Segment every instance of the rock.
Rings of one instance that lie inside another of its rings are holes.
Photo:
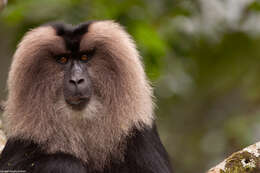
[[[238,152],[234,153],[229,157],[226,159],[221,163],[215,167],[209,170],[207,173],[256,173],[260,172],[260,142],[257,143],[246,148]]]

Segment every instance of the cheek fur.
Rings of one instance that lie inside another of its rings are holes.
[[[94,91],[94,95],[101,101],[104,106],[110,108],[108,109],[112,109],[116,104],[122,95],[120,95],[120,89],[121,85],[119,77],[115,74],[115,72],[105,68],[104,69],[104,65],[103,68],[97,68],[91,69],[92,78]]]
[[[37,99],[45,102],[44,99],[45,99],[52,102],[53,104],[54,99],[57,99],[57,95],[62,91],[62,87],[64,75],[62,70],[54,64],[53,64],[49,61],[47,61],[43,59],[44,60],[39,60],[36,64],[34,61],[34,64],[29,66],[27,69],[20,73],[20,78],[17,78],[16,82],[15,83],[20,86],[24,87],[20,87],[20,91],[18,91],[18,96],[19,98],[25,100],[19,103],[23,103],[27,101],[37,101]],[[23,79],[23,76],[26,76],[26,80]]]

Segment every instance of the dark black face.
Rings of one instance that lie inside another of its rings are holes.
[[[89,56],[86,54],[79,55],[81,54],[77,55],[72,56],[70,55],[64,55],[57,58],[57,62],[61,64],[63,66],[64,72],[64,96],[67,103],[73,106],[83,106],[90,100],[92,93],[92,85],[91,80],[89,76],[87,66],[86,64],[89,60]]]
[[[80,45],[80,42],[84,34],[87,33],[88,27],[91,23],[87,23],[74,27],[69,27],[62,24],[55,24],[51,25],[57,30],[57,35],[62,37],[66,46],[66,49],[71,53],[59,55],[56,56],[57,63],[61,65],[64,71],[64,97],[67,103],[73,107],[73,108],[78,109],[84,108],[91,98],[92,92],[92,83],[90,77],[88,73],[88,66],[87,64],[90,60],[94,54],[94,50],[82,52],[81,53],[79,49]]]

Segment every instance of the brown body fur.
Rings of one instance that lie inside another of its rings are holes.
[[[62,82],[64,75],[61,69],[53,60],[52,55],[66,52],[65,46],[61,37],[57,36],[54,29],[49,26],[45,26],[34,29],[27,34],[19,45],[14,57],[9,76],[8,83],[9,94],[4,115],[6,122],[6,130],[9,137],[18,137],[24,139],[29,139],[39,143],[44,146],[47,152],[52,153],[59,151],[72,154],[76,156],[84,161],[93,163],[96,168],[101,168],[108,162],[111,155],[121,157],[120,153],[123,153],[124,145],[123,140],[131,131],[134,127],[141,129],[143,125],[152,126],[153,118],[152,90],[146,78],[138,53],[132,40],[122,27],[111,21],[100,21],[91,24],[88,31],[84,36],[80,44],[80,50],[96,49],[95,55],[88,65],[89,72],[94,86],[94,94],[91,99],[85,110],[81,111],[74,111],[64,102],[62,87]]]

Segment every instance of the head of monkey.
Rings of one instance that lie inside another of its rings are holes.
[[[26,34],[20,43],[14,55],[8,79],[8,97],[4,114],[6,122],[7,133],[9,137],[16,136],[36,141],[46,145],[47,152],[55,152],[61,149],[65,152],[71,153],[85,160],[96,157],[101,158],[106,152],[110,153],[123,136],[129,133],[132,128],[140,128],[144,125],[152,126],[153,117],[152,90],[146,78],[142,64],[134,43],[131,38],[120,25],[112,21],[96,21],[82,24],[75,27],[58,23],[44,25],[30,31]],[[85,148],[87,142],[88,149]],[[102,152],[102,156],[97,156]]]

